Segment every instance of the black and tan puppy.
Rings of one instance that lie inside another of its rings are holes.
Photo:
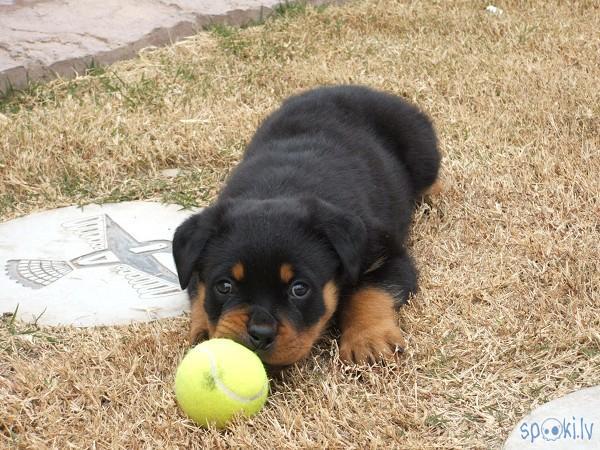
[[[232,173],[214,204],[186,220],[176,231],[173,242],[174,257],[182,289],[187,287],[191,301],[191,338],[193,342],[209,337],[229,337],[252,349],[268,364],[276,366],[288,365],[304,357],[331,320],[336,317],[341,331],[340,356],[346,360],[363,362],[392,356],[396,347],[403,347],[403,338],[395,319],[395,307],[404,303],[417,286],[416,270],[405,246],[415,200],[436,181],[440,162],[435,133],[427,116],[398,97],[357,86],[341,86],[315,89],[289,99],[261,125],[249,145],[242,161]]]

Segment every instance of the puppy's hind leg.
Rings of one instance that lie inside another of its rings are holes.
[[[386,146],[401,162],[407,170],[416,196],[420,195],[436,181],[440,166],[441,156],[439,151],[436,133],[430,118],[416,106],[399,97],[379,92],[372,92],[364,96],[366,108],[369,114],[369,118],[374,124],[374,128],[384,138]]]

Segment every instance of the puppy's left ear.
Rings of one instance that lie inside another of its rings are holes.
[[[344,272],[350,282],[356,282],[361,273],[367,242],[367,229],[362,220],[356,215],[345,211],[327,202],[314,198],[305,200],[308,206],[310,217],[310,226],[329,241],[331,245],[340,258]]]
[[[183,290],[187,287],[194,272],[198,270],[198,266],[202,252],[211,236],[216,232],[221,214],[221,208],[217,206],[212,206],[188,218],[176,229],[173,240],[172,246],[174,259],[181,287]]]

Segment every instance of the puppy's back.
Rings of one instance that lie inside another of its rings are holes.
[[[289,98],[272,114],[261,125],[247,148],[246,157],[251,157],[257,153],[275,149],[274,143],[279,140],[294,139],[304,136],[315,139],[322,135],[336,140],[343,145],[351,146],[364,140],[366,136],[375,140],[398,159],[406,169],[410,177],[415,196],[421,193],[435,182],[439,171],[440,159],[435,131],[429,117],[417,108],[399,97],[362,86],[346,85],[342,86],[324,87],[311,90]],[[373,147],[365,143],[366,148]]]

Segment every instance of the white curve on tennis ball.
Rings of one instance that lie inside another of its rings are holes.
[[[207,357],[209,361],[211,374],[218,388],[225,394],[234,400],[238,402],[245,403],[250,403],[258,399],[264,395],[267,388],[267,383],[265,383],[259,392],[253,396],[249,397],[245,397],[241,396],[230,389],[225,385],[219,376],[216,361],[211,351],[207,349],[199,347],[197,351],[204,353]]]

